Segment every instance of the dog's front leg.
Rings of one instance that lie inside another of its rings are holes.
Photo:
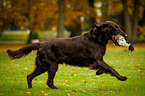
[[[118,79],[122,81],[124,81],[128,78],[126,77],[121,75],[114,69],[107,64],[102,60],[98,60],[98,62],[97,60],[98,66],[102,67],[104,69],[99,70],[98,72],[102,70],[105,72],[103,73],[108,72],[110,74],[114,76]]]

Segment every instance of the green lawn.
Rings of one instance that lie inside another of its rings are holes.
[[[106,53],[105,57],[104,58],[107,63],[118,71],[119,73],[128,77],[127,81],[120,81],[115,78],[116,77],[112,77],[109,75],[105,74],[98,76],[95,75],[96,71],[94,70],[90,70],[87,68],[83,68],[70,66],[63,64],[64,65],[59,65],[59,69],[54,80],[55,84],[59,89],[55,90],[56,89],[51,89],[46,86],[47,74],[48,73],[45,73],[33,79],[33,88],[28,90],[27,86],[26,75],[33,71],[34,67],[34,62],[35,58],[34,58],[36,53],[35,51],[30,54],[26,57],[24,57],[20,59],[14,60],[10,60],[6,54],[6,50],[2,49],[0,51],[0,95],[7,96],[29,96],[27,95],[34,96],[48,96],[46,95],[53,96],[125,96],[144,96],[145,94],[145,49],[136,49],[132,54],[131,52],[131,56],[128,56],[128,52],[127,50],[114,48],[115,49],[109,48]]]
[[[11,40],[9,41],[14,40],[23,41],[27,40],[29,34],[25,32],[26,33],[21,33],[23,32],[19,33],[21,32],[17,33],[4,33],[0,36],[0,40]]]
[[[6,44],[4,45],[9,44],[26,44],[27,38],[28,40],[29,33],[25,32],[17,32],[13,33],[2,33],[0,36],[0,45]],[[45,41],[49,39],[56,38],[57,36],[57,32],[56,31],[50,32],[51,31],[47,31],[45,32],[39,32],[38,35],[39,39],[41,42]],[[67,33],[65,30],[64,34],[64,38],[66,38],[70,36],[70,32],[67,31]]]

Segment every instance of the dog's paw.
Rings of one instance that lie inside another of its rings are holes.
[[[123,76],[118,80],[125,81],[127,80],[127,77],[126,76]]]
[[[55,86],[48,86],[52,89],[60,89]]]
[[[96,75],[100,75],[104,73],[104,71],[100,69],[96,72]]]

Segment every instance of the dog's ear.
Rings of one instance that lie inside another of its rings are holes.
[[[96,25],[98,24],[94,23],[94,27],[98,26]]]
[[[94,26],[98,29],[100,30],[102,27],[103,26],[97,25],[95,22]]]

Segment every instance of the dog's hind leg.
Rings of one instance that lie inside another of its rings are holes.
[[[28,88],[32,88],[32,79],[37,76],[47,71],[45,70],[41,67],[39,67],[37,66],[32,73],[30,73],[27,77]]]
[[[54,89],[58,89],[55,85],[54,87],[54,83],[53,80],[58,69],[58,63],[54,62],[50,64],[48,71],[48,77],[47,84],[50,88]]]

